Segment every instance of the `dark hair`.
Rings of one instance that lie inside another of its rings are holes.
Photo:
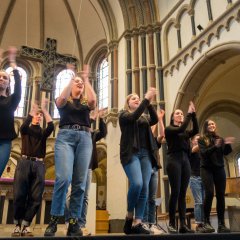
[[[176,109],[171,113],[170,120],[170,125],[173,126],[174,126],[174,114],[176,111],[177,110],[183,111],[180,109]]]
[[[175,110],[171,113],[170,120],[170,125],[174,126],[172,125],[174,125],[174,121],[173,117],[176,110]]]

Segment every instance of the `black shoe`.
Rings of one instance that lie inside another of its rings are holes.
[[[123,229],[123,232],[126,234],[131,234],[132,232],[132,227],[133,219],[131,219],[126,217],[125,222]]]
[[[150,234],[150,230],[148,226],[147,225],[142,223],[139,223],[134,226],[132,226],[131,232],[134,234]]]
[[[50,222],[45,231],[44,236],[55,236],[55,234],[57,230],[57,224],[59,219],[60,218],[56,216],[52,216],[50,220]]]
[[[69,222],[67,233],[67,236],[82,236],[83,234],[81,228],[80,228],[78,223],[78,219],[71,218],[70,217]]]
[[[211,222],[208,222],[204,223],[204,228],[205,228],[207,233],[211,233],[215,232],[215,230],[210,223]]]
[[[171,234],[177,234],[178,232],[175,226],[170,224],[169,225],[167,228],[168,228],[168,232]]]
[[[230,233],[230,229],[225,226],[225,224],[219,224],[218,227],[217,232],[220,233]]]
[[[188,226],[184,224],[185,225],[181,225],[179,229],[179,233],[194,233],[196,232],[188,227]]]

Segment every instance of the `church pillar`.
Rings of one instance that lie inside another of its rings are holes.
[[[190,16],[191,21],[192,31],[193,38],[197,37],[196,36],[196,32],[195,21],[194,14],[194,10],[190,9],[192,10],[188,11],[188,13]]]
[[[164,86],[164,82],[162,64],[162,56],[161,35],[161,28],[157,27],[155,31],[156,35],[156,41],[157,65],[157,74],[158,82],[159,90],[158,88],[159,94],[159,104],[160,108],[165,110],[165,105]],[[161,160],[162,168],[160,171],[159,182],[161,194],[161,196],[165,196],[165,201],[162,202],[162,209],[168,211],[169,191],[169,186],[168,179],[163,177],[165,176],[163,175],[167,175],[166,170],[166,158],[167,148],[166,143],[162,143],[162,148],[161,146],[162,151]],[[165,116],[164,118],[164,125],[166,126]]]
[[[111,86],[111,109],[114,109],[114,111],[118,109],[118,46],[117,42],[111,42],[109,45],[110,50],[111,64],[110,78]]]
[[[37,78],[36,76],[34,80],[35,88],[35,93],[34,98],[36,103],[39,104],[40,104],[41,98],[41,93],[40,89],[41,85],[41,77],[37,76]]]
[[[125,36],[126,41],[127,55],[126,61],[127,63],[127,72],[126,70],[127,78],[127,94],[128,96],[131,92],[132,94],[132,52],[131,41],[131,37],[130,33],[127,33]]]
[[[212,14],[211,1],[210,0],[206,0],[208,13],[208,17],[210,22],[214,21],[213,20]]]
[[[149,64],[150,80],[150,87],[156,87],[156,81],[155,70],[156,66],[155,65],[154,52],[154,48],[153,33],[152,29],[149,29],[147,34],[148,34],[149,51]]]
[[[142,64],[141,68],[142,82],[142,97],[146,93],[148,88],[147,77],[147,65],[146,42],[146,31],[145,33],[144,29],[140,29],[141,43],[141,54]]]
[[[136,31],[133,31],[133,37],[134,53],[134,60],[133,58],[134,64],[133,70],[134,80],[134,92],[140,96],[140,77],[139,60],[139,48],[138,44],[139,44],[138,40],[139,34],[138,36],[138,31],[134,30]]]
[[[177,32],[178,46],[178,50],[180,50],[182,48],[181,37],[180,25],[181,24],[177,23],[175,25],[176,30],[177,28]]]

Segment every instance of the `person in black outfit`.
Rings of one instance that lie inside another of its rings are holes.
[[[171,189],[171,193],[169,203],[169,224],[168,229],[169,233],[177,233],[175,222],[176,207],[178,201],[178,207],[180,223],[179,233],[190,233],[195,232],[188,228],[185,222],[186,204],[185,198],[187,189],[189,182],[191,170],[189,161],[190,147],[190,138],[199,132],[198,123],[196,117],[194,104],[190,102],[187,115],[185,119],[183,113],[180,109],[175,110],[171,115],[170,125],[165,128],[165,136],[168,148],[167,157],[167,161],[166,168],[168,176]],[[193,127],[191,131],[186,130],[192,119]]]
[[[10,154],[11,150],[11,141],[17,137],[14,126],[14,113],[21,99],[21,79],[15,61],[16,57],[17,49],[13,47],[10,47],[8,53],[8,57],[10,65],[13,69],[13,73],[15,82],[14,88],[14,92],[15,93],[11,94],[10,89],[10,77],[5,70],[0,70],[0,154],[0,178],[4,170],[9,159]],[[1,60],[0,63],[1,65]]]
[[[120,150],[120,155],[121,163],[129,181],[128,202],[128,206],[126,219],[123,231],[126,234],[136,233],[134,234],[150,234],[150,230],[146,225],[142,223],[143,216],[148,196],[149,181],[150,181],[152,170],[155,165],[158,169],[157,162],[157,158],[155,154],[158,148],[150,127],[154,125],[158,122],[158,118],[156,112],[150,103],[156,94],[156,88],[150,88],[146,94],[144,99],[141,103],[137,94],[131,94],[127,96],[124,108],[124,110],[120,112],[119,121],[121,131]],[[148,110],[150,117],[147,115],[143,115],[145,110]],[[135,211],[135,218],[133,221],[134,213]]]
[[[38,105],[34,103],[30,112],[20,129],[22,140],[22,152],[21,150],[22,157],[18,162],[14,177],[13,193],[14,199],[14,222],[16,225],[14,230],[11,236],[33,236],[33,235],[29,227],[41,204],[43,191],[44,191],[45,179],[45,166],[43,160],[46,153],[46,143],[47,139],[53,131],[54,127],[51,117],[47,110],[48,100],[43,100],[41,111],[38,109]],[[47,123],[47,128],[43,130],[40,126],[43,114]]]
[[[91,235],[91,233],[87,231],[86,224],[86,219],[88,207],[89,194],[91,182],[92,180],[92,171],[98,168],[97,150],[96,145],[97,142],[106,137],[107,133],[107,127],[105,122],[103,118],[104,112],[104,110],[99,110],[99,112],[96,108],[96,110],[94,110],[90,113],[90,117],[92,121],[96,121],[97,117],[99,117],[99,129],[97,129],[91,133],[92,137],[92,146],[93,144],[92,156],[88,171],[88,175],[87,178],[85,191],[84,195],[83,204],[81,212],[81,216],[78,220],[79,227],[80,227],[83,233],[83,235]],[[68,191],[66,199],[66,203],[65,216],[66,222],[68,221],[69,217],[68,208],[69,208],[71,193],[71,186],[70,184]]]
[[[224,155],[230,154],[232,150],[231,145],[235,139],[232,137],[228,137],[224,139],[217,134],[216,129],[216,123],[211,120],[206,120],[203,127],[203,135],[198,142],[200,150],[201,156],[201,177],[203,182],[205,193],[204,209],[205,221],[205,225],[214,232],[214,228],[210,225],[210,214],[212,205],[212,201],[214,196],[214,187],[215,187],[217,203],[218,229],[216,230],[220,233],[229,232],[231,231],[225,225],[224,217],[225,205],[225,197],[226,179],[226,175],[224,167]]]

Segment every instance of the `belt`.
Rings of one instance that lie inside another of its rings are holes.
[[[90,128],[85,126],[83,126],[76,124],[72,124],[74,125],[64,125],[59,128],[62,129],[69,129],[77,131],[83,131],[90,132]]]
[[[24,155],[22,155],[22,159],[26,160],[37,161],[43,161],[43,158],[33,157],[28,156]]]

